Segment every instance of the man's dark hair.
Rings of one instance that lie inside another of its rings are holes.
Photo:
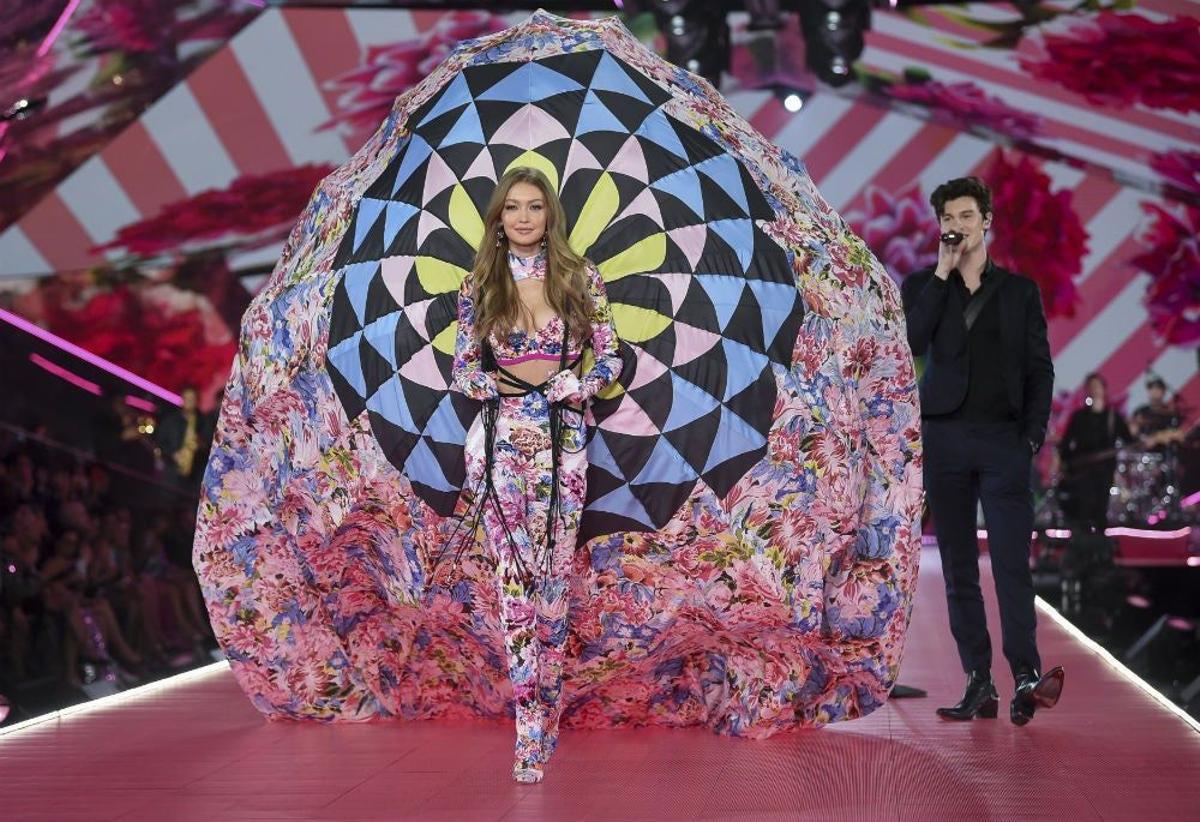
[[[970,197],[975,200],[982,216],[986,217],[992,213],[992,197],[990,189],[980,178],[972,176],[963,178],[957,178],[946,182],[937,187],[930,196],[930,202],[939,218],[943,213],[945,205],[948,201],[963,197]]]
[[[1149,389],[1157,387],[1158,388],[1165,392],[1167,388],[1165,381],[1161,377],[1153,376],[1146,380],[1145,387]]]
[[[1107,389],[1108,385],[1107,380],[1100,372],[1092,372],[1087,375],[1084,382],[1085,385],[1093,380],[1097,380]]]

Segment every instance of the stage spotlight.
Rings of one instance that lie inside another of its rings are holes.
[[[0,114],[0,121],[8,121],[23,120],[44,108],[49,100],[46,96],[31,98],[22,98],[17,100]]]
[[[721,73],[730,67],[730,29],[727,21],[725,4],[695,0],[658,0],[653,5],[654,16],[667,41],[667,60],[709,80],[715,87],[719,87]]]
[[[802,108],[804,104],[804,98],[795,93],[790,93],[784,97],[783,104],[786,110],[793,113],[799,112]]]
[[[806,43],[808,67],[822,80],[833,86],[846,85],[852,78],[852,66],[862,54],[865,44],[865,33],[870,26],[871,10],[868,0],[803,0],[800,4],[800,24]]]

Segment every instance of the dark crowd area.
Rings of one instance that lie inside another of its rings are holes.
[[[90,448],[62,442],[43,426],[0,423],[0,722],[8,725],[83,701],[107,695],[219,659],[190,558],[200,480],[211,435],[205,416],[195,414],[186,425],[183,412],[172,409],[157,419],[141,414],[118,397],[93,417]]]

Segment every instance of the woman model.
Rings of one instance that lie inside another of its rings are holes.
[[[567,243],[565,217],[555,190],[542,172],[529,168],[513,168],[501,178],[486,213],[484,239],[459,295],[454,381],[460,391],[484,405],[466,440],[467,481],[481,510],[486,546],[495,558],[501,618],[514,697],[517,735],[514,780],[537,783],[557,743],[570,572],[586,486],[586,407],[591,398],[618,378],[622,364],[602,279],[595,267],[572,251]],[[585,374],[582,368],[584,345],[591,347],[594,362]]]

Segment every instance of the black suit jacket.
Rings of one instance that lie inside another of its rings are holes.
[[[1012,406],[1018,411],[1023,433],[1036,450],[1044,441],[1052,402],[1054,375],[1047,333],[1047,325],[1037,284],[1028,278],[1013,273],[989,261],[990,277],[1001,278],[992,299],[998,300],[1001,313],[1002,347],[996,353]],[[902,297],[907,323],[907,335],[914,356],[927,355],[919,390],[923,416],[934,416],[954,412],[965,400],[969,379],[968,332],[963,316],[963,302],[953,283],[934,277],[932,266],[910,275],[902,284]]]

